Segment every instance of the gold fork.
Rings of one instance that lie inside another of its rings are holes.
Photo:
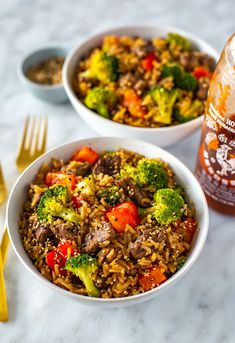
[[[0,163],[0,204],[1,204],[5,201],[7,193],[4,179],[1,165]]]
[[[8,319],[8,312],[6,298],[6,294],[4,282],[3,269],[1,254],[1,248],[0,250],[0,293],[1,297],[0,302],[0,317],[2,320],[3,321],[7,321]],[[4,180],[2,171],[1,164],[0,165],[0,204],[3,203],[6,198],[6,188]]]
[[[46,148],[47,126],[47,119],[43,118],[27,117],[24,127],[23,135],[20,144],[16,161],[16,165],[18,170],[22,172],[37,158],[45,152]],[[0,321],[8,321],[8,314],[4,281],[3,269],[6,259],[9,243],[9,238],[6,226],[5,224],[4,229],[0,252]]]
[[[28,117],[26,120],[23,134],[19,149],[18,155],[16,161],[16,165],[19,172],[23,172],[33,161],[45,152],[46,144],[46,140],[47,120],[42,118],[32,118]]]

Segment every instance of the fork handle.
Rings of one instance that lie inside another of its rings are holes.
[[[6,298],[6,293],[4,279],[3,271],[3,267],[1,250],[0,248],[0,322],[7,322],[8,320],[8,310]]]
[[[3,267],[4,268],[6,260],[7,254],[8,249],[10,241],[7,229],[6,224],[4,225],[2,241],[0,248],[1,248],[2,259],[2,263]]]

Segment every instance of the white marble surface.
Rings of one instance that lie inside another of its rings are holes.
[[[202,254],[193,269],[174,287],[153,301],[129,308],[108,310],[85,307],[51,291],[34,279],[21,264],[10,248],[5,272],[10,318],[7,324],[0,324],[0,343],[75,342],[117,343],[124,342],[165,342],[174,343],[195,342],[210,343],[235,342],[234,314],[235,284],[235,220],[210,211],[210,230],[207,242]],[[74,139],[95,135],[90,129],[83,124],[70,105],[54,106],[46,104],[34,99],[22,89],[16,74],[16,64],[20,57],[27,51],[37,46],[52,42],[61,42],[72,46],[89,34],[116,25],[138,23],[154,23],[178,26],[199,35],[220,51],[228,36],[235,30],[234,19],[234,4],[232,0],[199,0],[195,1],[177,0],[166,0],[162,1],[150,0],[121,1],[109,0],[51,1],[9,0],[0,2],[0,78],[1,82],[0,101],[0,156],[4,169],[9,190],[18,175],[14,163],[17,145],[26,114],[47,114],[50,121],[49,125],[48,148]],[[169,150],[182,160],[192,169],[194,166],[199,137],[197,133]],[[3,205],[0,209],[0,227],[3,226],[5,209]]]

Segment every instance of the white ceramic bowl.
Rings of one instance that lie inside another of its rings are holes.
[[[203,116],[179,125],[162,128],[145,128],[135,127],[118,123],[102,117],[86,107],[83,104],[77,97],[73,90],[72,83],[72,79],[79,61],[87,55],[94,48],[101,45],[103,37],[106,35],[119,35],[140,36],[146,38],[151,38],[155,36],[165,36],[170,32],[176,32],[184,36],[190,40],[195,48],[208,54],[216,60],[218,59],[218,54],[211,46],[199,38],[189,33],[172,27],[152,26],[135,26],[131,27],[125,27],[117,28],[103,32],[86,40],[86,41],[71,52],[66,59],[63,69],[63,81],[65,89],[69,99],[77,112],[87,124],[100,134],[105,136],[110,135],[114,135],[122,137],[132,137],[144,140],[155,144],[162,147],[171,145],[177,142],[191,134],[202,124]]]
[[[204,194],[197,180],[184,164],[167,152],[151,144],[141,141],[127,138],[123,140],[119,138],[105,137],[94,138],[77,141],[58,147],[48,152],[31,164],[19,178],[14,186],[9,199],[7,209],[7,225],[12,245],[17,255],[26,268],[40,281],[55,291],[66,295],[81,303],[105,307],[119,307],[139,303],[150,299],[158,295],[172,285],[184,275],[193,265],[197,259],[204,245],[207,236],[208,228],[208,209]],[[51,157],[61,158],[65,160],[69,159],[75,151],[85,145],[87,145],[100,152],[104,150],[116,150],[121,147],[131,150],[149,157],[159,157],[168,162],[175,172],[179,180],[184,186],[189,197],[194,202],[196,209],[196,215],[199,225],[199,229],[194,238],[191,251],[187,260],[183,267],[167,281],[158,287],[145,293],[124,298],[108,299],[93,298],[72,293],[62,289],[50,282],[37,271],[25,251],[22,244],[19,233],[18,221],[22,209],[22,205],[26,198],[29,184],[34,178],[40,167],[45,161],[50,161]]]

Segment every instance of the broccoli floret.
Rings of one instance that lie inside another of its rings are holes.
[[[182,268],[186,261],[187,260],[185,256],[181,256],[177,259],[176,266],[176,271],[177,271]]]
[[[197,87],[198,83],[196,78],[190,73],[183,72],[180,80],[176,83],[176,87],[177,87],[184,90],[191,91],[195,91]]]
[[[172,120],[173,107],[175,103],[178,96],[178,90],[174,89],[170,90],[167,90],[162,87],[155,87],[155,88],[151,90],[151,94],[155,102],[158,106],[158,111],[153,119],[158,122],[166,125],[171,124]]]
[[[163,66],[162,71],[162,77],[164,78],[168,77],[172,77],[174,81],[175,87],[185,90],[190,91],[195,91],[197,87],[198,83],[196,78],[190,73],[185,72],[178,64],[174,63],[175,64],[167,64]]]
[[[203,114],[204,108],[203,102],[197,99],[193,101],[190,97],[186,97],[186,98],[181,100],[175,107],[174,113],[175,121],[181,123],[183,123],[191,120]]]
[[[168,184],[168,177],[166,172],[161,162],[153,159],[143,158],[139,160],[136,167],[132,166],[128,164],[124,164],[120,171],[120,178],[131,177],[134,183],[138,184],[141,187],[147,186],[151,186],[153,192],[161,188],[166,188]]]
[[[166,188],[168,184],[168,177],[166,172],[161,162],[151,159],[143,158],[138,162],[135,175],[134,178],[137,183],[142,187],[146,186],[147,185],[153,186],[155,190],[161,189],[162,188]]]
[[[178,192],[184,199],[186,194],[184,188],[181,186],[177,184],[178,185],[174,185],[173,188],[176,192]]]
[[[107,203],[113,206],[114,205],[115,205],[120,201],[122,194],[120,192],[120,188],[114,185],[112,186],[107,188],[99,192],[98,196],[101,198],[104,198]]]
[[[120,178],[130,177],[134,179],[135,179],[136,172],[136,168],[126,163],[127,164],[124,164],[122,168],[120,170]]]
[[[76,190],[86,196],[91,196],[95,194],[95,183],[93,178],[92,175],[90,175],[86,177],[81,181],[77,183],[77,185]]]
[[[173,77],[175,83],[179,82],[181,79],[183,70],[182,69],[177,63],[168,63],[170,64],[165,64],[162,69],[162,73],[161,74],[162,78]]]
[[[88,69],[80,74],[81,76],[85,77],[98,79],[100,81],[104,83],[108,83],[112,81],[116,81],[118,77],[118,69],[119,65],[118,60],[115,56],[111,56],[109,55],[105,52],[100,50],[96,50],[91,56],[90,65],[89,69]]]
[[[97,259],[87,254],[80,254],[67,260],[66,264],[65,269],[71,272],[80,278],[80,279],[84,284],[87,292],[89,296],[98,297],[100,296],[100,293],[98,289],[95,285],[93,281],[92,276],[98,269]]]
[[[54,217],[58,217],[70,222],[77,224],[80,222],[80,215],[71,207],[67,207],[66,203],[69,199],[69,194],[68,187],[62,185],[58,185],[50,188],[45,192],[40,201],[37,210],[38,217],[40,221],[52,221]]]
[[[85,98],[84,102],[87,107],[93,110],[97,111],[97,113],[106,118],[109,118],[110,116],[109,112],[109,108],[113,106],[115,104],[116,100],[116,95],[103,87],[96,87],[94,88],[89,90]]]
[[[170,188],[164,188],[166,189],[161,189],[157,191],[154,195],[155,204],[154,205],[154,216],[157,221],[162,225],[166,225],[180,218],[183,212],[182,211],[184,204],[184,200],[180,194],[176,191]]]
[[[186,38],[176,33],[169,33],[166,38],[166,40],[169,44],[170,49],[174,50],[176,46],[180,47],[183,50],[189,51],[191,48],[191,42]]]

